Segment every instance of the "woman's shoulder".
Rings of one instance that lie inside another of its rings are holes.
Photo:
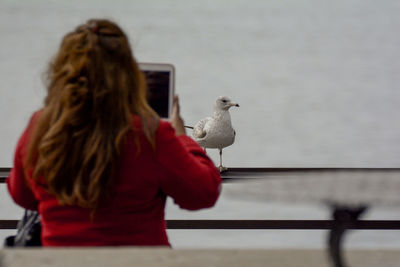
[[[42,110],[38,110],[34,112],[33,112],[30,118],[26,127],[25,132],[30,133],[33,131],[33,127],[36,125],[42,113]]]
[[[43,112],[43,110],[41,109],[39,110],[38,110],[34,112],[33,113],[31,117],[31,122],[35,122],[39,119]]]
[[[159,121],[159,125],[158,130],[161,132],[168,132],[172,130],[173,132],[174,130],[170,122],[162,119]]]
[[[164,131],[168,131],[172,129],[173,129],[170,122],[166,120],[163,119],[159,119],[157,123],[158,123],[158,126],[157,131],[163,132]],[[135,128],[141,128],[143,124],[143,118],[141,118],[141,116],[133,114],[132,117],[132,123]]]
[[[175,133],[175,129],[174,129],[169,121],[163,120],[162,119],[159,121],[159,125],[156,133],[158,138],[161,139],[167,139],[174,138],[176,137]]]
[[[157,139],[168,137],[175,136],[175,131],[170,122],[166,120],[162,119],[161,118],[158,122],[158,126],[155,132],[155,133]],[[142,120],[144,119],[137,115],[132,115],[132,123],[133,129],[139,132],[143,132],[143,123]]]

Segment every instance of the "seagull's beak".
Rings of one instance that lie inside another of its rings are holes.
[[[239,104],[237,103],[232,102],[231,101],[230,106],[234,106],[239,107]]]

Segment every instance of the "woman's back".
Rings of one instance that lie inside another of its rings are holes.
[[[166,196],[171,196],[177,204],[186,209],[199,209],[213,206],[218,198],[221,180],[217,170],[201,148],[190,138],[184,135],[177,137],[169,122],[161,121],[156,136],[156,150],[154,151],[142,132],[140,134],[141,120],[138,116],[133,116],[133,124],[139,139],[141,153],[137,153],[137,144],[132,136],[128,137],[123,148],[117,174],[113,179],[113,187],[110,199],[94,213],[92,219],[90,209],[76,206],[61,206],[56,197],[29,178],[33,194],[19,194],[19,190],[10,182],[25,178],[18,176],[21,172],[18,162],[23,162],[23,158],[15,160],[15,164],[9,179],[9,185],[10,193],[18,203],[24,206],[37,201],[43,224],[42,241],[44,246],[81,246],[142,245],[169,245],[165,229],[164,212]],[[27,133],[20,140],[16,155],[25,156]],[[29,132],[33,126],[32,122],[25,133]]]

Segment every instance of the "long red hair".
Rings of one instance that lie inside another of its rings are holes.
[[[85,24],[77,27],[75,31],[68,33],[63,39],[58,53],[50,65],[48,73],[48,93],[33,132],[28,150],[27,167],[33,169],[33,177],[36,182],[44,181],[45,188],[56,196],[61,204],[74,205],[95,209],[110,195],[110,188],[117,166],[121,147],[127,135],[132,129],[132,113],[142,117],[143,130],[149,142],[155,147],[155,132],[158,126],[158,117],[148,104],[146,98],[146,85],[144,75],[139,69],[131,51],[128,39],[122,30],[113,22],[106,20],[90,20]]]

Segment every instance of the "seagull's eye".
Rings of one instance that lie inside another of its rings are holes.
[[[222,100],[223,103],[226,103],[228,101],[226,100]]]

